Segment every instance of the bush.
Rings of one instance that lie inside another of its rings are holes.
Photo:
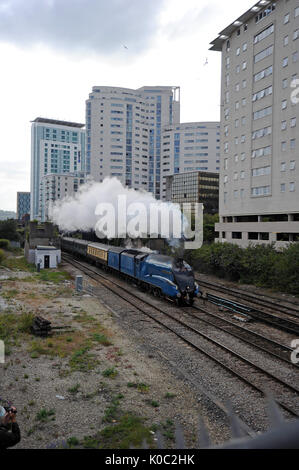
[[[5,239],[0,239],[0,248],[9,249],[10,245],[10,241]]]
[[[0,265],[2,263],[5,257],[3,250],[0,249]]]
[[[292,244],[281,252],[277,252],[273,245],[252,245],[245,249],[241,248],[236,245],[227,243],[215,243],[211,245],[204,245],[203,247],[188,254],[188,259],[199,272],[215,275],[219,277],[234,281],[239,281],[250,284],[254,284],[261,287],[266,287],[292,294],[299,295],[299,243]]]

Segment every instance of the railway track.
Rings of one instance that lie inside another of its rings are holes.
[[[253,306],[242,304],[234,300],[227,298],[223,298],[207,292],[206,300],[220,307],[238,314],[248,316],[258,321],[262,322],[271,326],[295,335],[299,335],[299,318],[297,322],[293,315],[285,314],[279,315],[262,310],[258,310]],[[233,295],[228,287],[227,291],[226,288],[221,286],[221,292],[223,292],[232,297]],[[210,290],[218,291],[218,288],[211,284]],[[205,281],[202,281],[201,286],[205,286]],[[236,299],[236,294],[234,296]]]
[[[285,362],[294,367],[299,367],[299,365],[292,362],[290,358],[293,351],[292,347],[280,343],[248,329],[216,314],[196,305],[191,308],[183,309],[186,313],[194,316],[199,320],[206,324],[210,325],[224,332],[228,333],[232,336],[262,351],[267,353],[276,358]],[[197,314],[198,312],[202,313],[200,317]]]
[[[265,296],[271,300],[266,300],[266,299],[257,294],[253,294],[245,292],[241,289],[236,289],[218,284],[213,283],[199,279],[195,279],[201,285],[215,291],[221,292],[246,300],[255,305],[257,305],[273,310],[278,313],[286,314],[299,320],[299,303],[292,301],[283,300],[278,304],[279,299],[269,296]],[[289,305],[284,305],[283,303],[287,304]]]
[[[299,389],[293,385],[259,366],[220,342],[195,328],[178,317],[180,312],[174,315],[149,302],[143,298],[141,298],[126,287],[113,280],[109,279],[101,273],[87,265],[64,255],[64,259],[71,264],[78,268],[88,276],[95,280],[121,298],[140,312],[153,320],[161,326],[174,334],[191,348],[204,355],[259,393],[262,396],[266,396],[269,390],[279,396],[285,397],[293,403],[297,398],[299,394]],[[282,400],[275,397],[276,401],[287,413],[293,417],[299,417],[299,413]],[[266,390],[264,387],[265,377],[267,377],[268,382]],[[199,337],[204,344],[204,347],[197,342]]]

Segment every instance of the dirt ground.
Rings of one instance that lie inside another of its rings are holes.
[[[0,365],[0,403],[10,402],[18,408],[18,422],[21,428],[22,440],[15,448],[99,447],[110,448],[141,446],[145,438],[151,446],[155,446],[158,430],[162,433],[165,447],[174,447],[174,425],[183,415],[185,436],[189,447],[197,447],[198,404],[196,396],[184,383],[177,379],[159,362],[143,350],[142,344],[131,340],[115,319],[113,313],[98,300],[87,294],[79,295],[75,292],[73,281],[64,273],[48,277],[26,272],[15,272],[0,268],[0,339],[4,335],[7,352],[5,365]],[[41,339],[30,334],[29,325],[36,314],[52,322],[53,327],[65,327],[55,331],[52,337]]]

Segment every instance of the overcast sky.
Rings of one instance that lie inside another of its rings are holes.
[[[181,122],[220,120],[220,53],[209,51],[209,44],[225,26],[231,23],[254,4],[252,0],[159,0],[0,0],[0,127],[1,131],[0,164],[0,209],[16,211],[16,191],[30,191],[30,121],[39,116],[81,122],[85,121],[85,101],[94,85],[106,85],[136,88],[146,85],[173,85],[181,87]],[[204,65],[207,57],[209,65]]]

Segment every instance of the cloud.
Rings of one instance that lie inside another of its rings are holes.
[[[219,12],[219,7],[217,10],[217,6],[212,2],[204,6],[197,6],[196,8],[192,8],[184,12],[182,16],[174,21],[169,22],[164,29],[164,33],[171,39],[176,39],[180,38],[184,36],[188,36],[194,32],[198,32],[203,33],[213,25],[215,21],[215,18]]]
[[[147,48],[158,26],[158,17],[165,0],[13,0],[0,0],[0,41],[10,42],[18,46],[33,46],[39,44],[44,44],[56,50],[79,52],[91,52],[106,55],[123,51],[128,54],[133,55],[140,53]],[[122,45],[128,46],[126,50]]]

